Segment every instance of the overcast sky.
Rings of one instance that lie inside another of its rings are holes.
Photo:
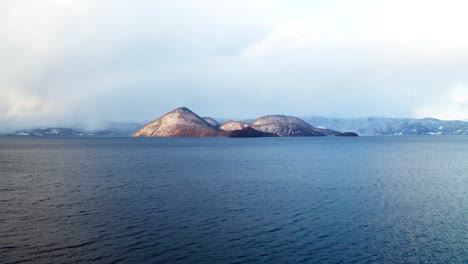
[[[210,0],[121,1],[69,0],[42,1],[2,0],[0,4],[0,129],[29,126],[75,125],[95,128],[102,120],[133,121],[151,120],[179,106],[186,106],[203,116],[238,118],[258,117],[265,114],[316,115],[335,117],[386,116],[391,117],[434,117],[444,119],[468,119],[468,2],[464,0],[380,0],[365,1],[317,0],[313,1],[239,0],[232,1]]]

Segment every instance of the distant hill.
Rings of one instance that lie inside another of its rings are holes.
[[[414,119],[408,118],[386,118],[380,117],[358,118],[345,119],[343,118],[331,118],[316,116],[310,116],[303,119],[313,125],[319,127],[327,127],[342,131],[351,131],[363,135],[468,135],[468,122],[460,121],[446,121],[433,118]]]
[[[76,130],[69,128],[40,128],[38,129],[32,129],[20,130],[16,132],[7,135],[16,136],[91,136],[94,134]]]
[[[128,137],[132,135],[135,131],[143,125],[139,123],[125,123],[109,122],[103,129],[95,131],[89,131],[80,129],[70,128],[55,127],[49,128],[35,128],[19,130],[15,132],[6,134],[10,136],[44,136],[51,137],[80,136],[97,137],[95,136],[104,137]]]
[[[303,120],[296,117],[280,115],[267,115],[269,116],[264,116],[253,121],[251,124],[252,127],[258,130],[265,132],[277,134],[279,136],[285,136],[289,137],[294,136],[338,136],[343,133],[334,130],[317,128],[312,126]]]

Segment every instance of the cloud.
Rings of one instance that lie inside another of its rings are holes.
[[[430,116],[452,119],[467,119],[466,92],[468,85],[468,40],[464,28],[468,21],[463,12],[468,6],[464,1],[452,0],[442,2],[433,0],[353,1],[218,1],[212,0],[190,1],[70,1],[20,1],[0,2],[0,80],[0,127],[38,125],[79,125],[92,127],[104,120],[150,120],[178,106],[184,105],[203,115],[219,117],[253,117],[270,113],[302,115],[357,116]]]
[[[452,87],[457,83],[460,90],[466,91],[467,78],[468,38],[463,32],[468,19],[462,12],[468,5],[463,1],[374,1],[368,2],[365,6],[339,2],[334,6],[321,10],[306,17],[292,19],[280,24],[261,40],[245,48],[242,54],[244,57],[256,60],[279,61],[294,72],[307,71],[309,76],[301,76],[299,80],[306,81],[316,87],[317,97],[325,99],[325,106],[330,103],[339,110],[328,114],[351,115],[421,116],[425,113],[442,118],[466,118],[468,113],[466,108],[457,106],[456,100],[449,99]],[[334,101],[328,91],[332,91],[338,99]],[[288,59],[290,65],[284,63],[284,58]],[[442,103],[438,102],[442,98],[448,98]]]
[[[41,104],[39,98],[31,96],[27,94],[20,94],[13,90],[14,91],[2,91],[0,94],[4,101],[4,104],[2,104],[0,110],[2,115],[0,115],[0,120],[7,120],[13,117],[17,117],[26,116],[30,114],[39,108]]]
[[[436,115],[443,119],[455,119],[462,120],[466,119],[468,110],[468,87],[464,84],[458,84],[448,90],[445,97],[440,97],[429,105],[422,107],[418,109],[416,115],[421,116],[428,116],[428,117]]]

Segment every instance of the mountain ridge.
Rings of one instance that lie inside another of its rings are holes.
[[[303,120],[296,117],[280,115],[270,115],[259,118],[249,124],[245,122],[229,120],[221,125],[215,120],[211,118],[203,118],[199,116],[186,107],[181,107],[167,113],[164,115],[150,122],[135,132],[132,136],[137,137],[262,137],[285,136],[289,137],[294,136],[358,136],[353,132],[343,133],[329,129],[323,129],[314,127]]]
[[[320,127],[331,127],[338,130],[352,131],[361,135],[468,135],[468,122],[457,120],[442,120],[435,118],[399,118],[377,117],[347,118],[331,118],[319,116],[306,116],[303,119]]]
[[[301,116],[302,119],[315,127],[324,129],[326,127],[340,131],[349,131],[356,132],[360,135],[468,135],[468,122],[460,120],[443,120],[431,117],[418,119],[414,118],[365,117],[355,118],[332,118],[320,116]],[[133,121],[127,122],[114,122],[106,121],[101,130],[89,130],[76,127],[64,127],[60,126],[52,127],[34,127],[13,131],[6,131],[0,134],[4,136],[45,136],[50,137],[59,136],[70,136],[107,137],[129,137],[136,131],[145,125],[143,122],[137,122]],[[209,118],[214,120],[218,125],[222,120],[225,124],[230,119],[222,118]],[[232,121],[248,124],[256,120],[255,119],[239,119],[239,121]],[[444,127],[439,129],[442,125]]]
[[[251,124],[252,127],[263,132],[274,133],[280,136],[321,136],[340,135],[341,133],[337,131],[322,129],[314,127],[308,123],[301,119],[296,117],[283,115],[267,115],[254,120]]]

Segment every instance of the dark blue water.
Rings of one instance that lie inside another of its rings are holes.
[[[452,137],[271,138],[248,139],[204,138],[182,139],[106,138],[0,138],[0,263],[28,262],[35,263],[90,262],[163,263],[468,263],[468,137]]]

